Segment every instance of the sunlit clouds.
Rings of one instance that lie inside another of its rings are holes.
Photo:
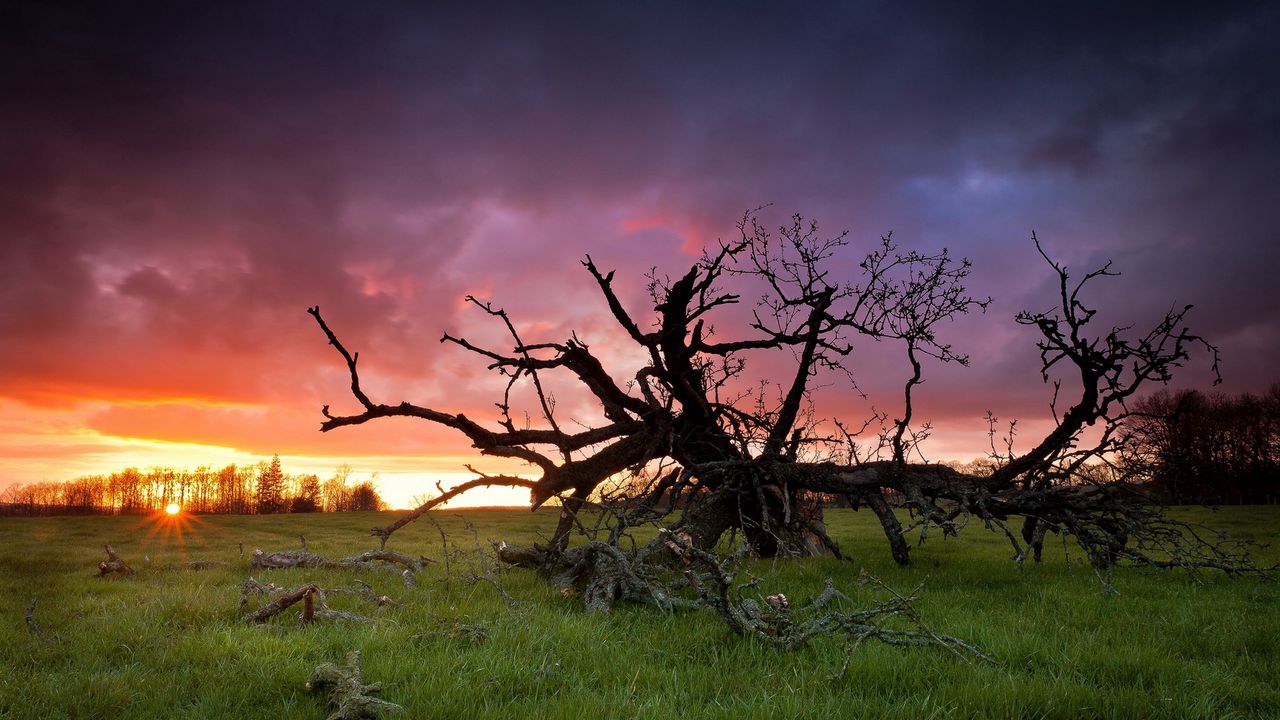
[[[985,451],[985,411],[1033,426],[1049,417],[1030,339],[1010,321],[1017,309],[1052,305],[1054,289],[1029,240],[1032,229],[1073,271],[1113,259],[1124,277],[1099,287],[1098,305],[1118,324],[1153,320],[1174,304],[1196,303],[1190,326],[1223,346],[1228,391],[1265,388],[1278,347],[1274,171],[1280,155],[1278,8],[1127,10],[853,6],[795,8],[730,4],[505,8],[502,12],[355,5],[299,8],[256,4],[182,7],[19,8],[7,24],[0,134],[0,338],[0,487],[137,466],[251,464],[278,452],[289,471],[329,474],[343,462],[382,483],[393,505],[463,476],[475,455],[458,435],[421,423],[394,421],[320,434],[321,406],[351,409],[346,370],[304,310],[316,304],[359,360],[369,394],[492,419],[503,383],[463,350],[437,342],[444,331],[501,347],[505,330],[462,300],[468,294],[508,309],[526,341],[562,341],[575,331],[598,355],[634,372],[634,357],[579,262],[586,254],[617,275],[617,290],[636,315],[647,307],[646,272],[678,274],[752,207],[771,225],[801,211],[866,250],[889,230],[904,245],[973,259],[972,292],[996,297],[990,311],[943,329],[974,367],[927,369],[916,412],[936,425],[931,458],[967,460]],[[868,345],[850,359],[866,398],[833,386],[819,410],[845,416],[892,409],[905,375],[894,349]],[[560,394],[564,418],[597,412],[566,388]],[[1206,385],[1203,368],[1191,365],[1183,384]]]

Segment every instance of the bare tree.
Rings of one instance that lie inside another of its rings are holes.
[[[346,348],[315,307],[308,310],[347,365],[358,411],[341,416],[324,407],[324,432],[389,416],[414,417],[456,429],[483,454],[527,462],[533,477],[482,474],[423,503],[387,527],[373,530],[385,542],[397,529],[461,493],[483,486],[528,487],[534,509],[556,497],[564,508],[548,543],[530,548],[503,547],[503,559],[553,572],[621,567],[619,556],[598,543],[567,549],[584,504],[605,507],[611,546],[628,527],[644,522],[664,523],[667,533],[624,558],[628,574],[646,565],[677,564],[682,544],[703,552],[736,530],[756,555],[840,553],[823,526],[820,498],[838,496],[877,515],[895,561],[909,563],[908,531],[954,533],[972,516],[1007,536],[1019,561],[1038,553],[1047,531],[1072,536],[1099,567],[1123,558],[1137,563],[1244,570],[1248,559],[1185,532],[1144,498],[1110,462],[1130,397],[1143,385],[1166,382],[1195,348],[1210,353],[1217,373],[1217,350],[1183,324],[1190,307],[1169,311],[1144,333],[1117,327],[1094,333],[1095,311],[1084,298],[1085,285],[1114,274],[1109,264],[1077,279],[1033,243],[1060,282],[1056,308],[1019,313],[1016,322],[1037,331],[1043,377],[1053,388],[1054,428],[1027,452],[997,451],[989,472],[967,473],[923,461],[915,450],[930,428],[916,422],[913,401],[928,362],[969,364],[969,358],[938,337],[943,323],[988,306],[990,300],[971,296],[965,286],[971,265],[948,254],[903,250],[888,236],[856,263],[848,262],[847,235],[825,236],[801,216],[771,234],[748,212],[734,241],[722,242],[675,280],[649,274],[652,313],[636,314],[615,287],[615,273],[583,260],[615,323],[648,360],[633,374],[615,375],[576,334],[561,342],[525,343],[505,310],[471,296],[467,301],[506,328],[510,346],[495,350],[446,333],[442,339],[477,355],[507,381],[494,424],[416,403],[377,403],[366,393],[357,370],[358,355]],[[831,373],[854,382],[846,361],[858,343],[869,340],[900,345],[908,371],[897,418],[879,415],[862,424],[817,421],[812,403],[816,377]],[[599,421],[559,418],[548,381],[569,378],[600,406]],[[793,361],[778,385],[749,386],[744,374],[749,358],[786,351]],[[516,425],[512,389],[528,387],[533,420]],[[718,332],[712,321],[733,319],[746,317],[736,336]],[[1064,406],[1060,374],[1070,375],[1078,395]],[[749,291],[759,298],[745,314],[742,299]],[[909,511],[910,523],[904,528],[895,507]],[[1021,517],[1021,534],[1009,526]]]

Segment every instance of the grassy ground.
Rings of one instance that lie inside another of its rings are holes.
[[[915,550],[912,568],[895,568],[870,514],[833,511],[829,517],[834,535],[854,560],[756,564],[765,591],[783,590],[798,600],[817,592],[828,575],[860,605],[880,599],[855,581],[862,568],[902,591],[926,583],[917,607],[935,630],[968,639],[1000,661],[995,667],[969,665],[942,650],[862,645],[839,680],[830,678],[844,663],[844,642],[823,639],[790,654],[738,639],[708,612],[669,616],[642,608],[620,608],[610,614],[585,616],[579,599],[562,597],[526,571],[508,571],[502,584],[519,603],[511,607],[490,584],[462,582],[457,564],[447,593],[442,566],[432,566],[409,591],[389,572],[354,574],[308,570],[269,571],[258,578],[293,587],[311,579],[326,587],[350,587],[357,576],[402,603],[373,612],[348,598],[330,604],[377,617],[372,625],[297,624],[292,613],[262,627],[240,622],[238,583],[250,574],[246,558],[253,548],[291,549],[302,532],[316,553],[336,558],[374,547],[365,531],[387,519],[373,514],[197,518],[180,525],[139,518],[0,519],[0,718],[324,718],[328,711],[302,688],[313,667],[361,649],[367,681],[382,681],[386,698],[407,707],[407,717],[550,718],[1045,718],[1280,718],[1280,585],[1256,580],[1123,569],[1109,577],[1121,594],[1105,595],[1094,573],[1059,547],[1047,552],[1046,563],[1015,569],[1002,538],[973,527],[959,540],[932,540]],[[526,541],[552,524],[554,516],[516,511],[476,511],[441,515],[452,542],[469,549],[493,539]],[[1280,536],[1280,507],[1189,511],[1205,522],[1269,542]],[[440,539],[432,525],[420,522],[395,535],[391,548],[440,558]],[[139,571],[133,576],[94,577],[106,541]],[[170,562],[190,559],[227,560],[228,568],[198,572],[168,569]],[[441,633],[457,622],[485,628],[483,641]],[[23,617],[33,597],[43,640],[29,631]],[[1280,559],[1273,547],[1262,554],[1270,563]]]

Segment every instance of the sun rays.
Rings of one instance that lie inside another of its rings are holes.
[[[166,550],[172,549],[183,555],[187,554],[187,537],[196,535],[207,523],[198,516],[184,511],[181,505],[174,503],[169,503],[162,509],[147,516],[143,523],[146,529],[146,533],[142,541],[143,547],[149,547],[155,544]]]

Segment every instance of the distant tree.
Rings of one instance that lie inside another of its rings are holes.
[[[44,515],[52,515],[67,512],[68,506],[66,488],[60,483],[47,481],[24,485],[18,485],[11,489],[10,498],[14,505],[12,509],[17,514],[33,516]]]
[[[374,511],[383,509],[385,505],[376,488],[372,482],[366,480],[351,488],[349,507],[349,511]]]
[[[190,474],[192,486],[191,498],[186,502],[186,506],[190,512],[201,513],[211,512],[215,492],[214,487],[214,475],[212,469],[205,464],[196,468],[194,472]]]
[[[314,474],[289,475],[282,472],[279,456],[271,460],[243,466],[231,464],[216,471],[206,465],[193,470],[154,466],[144,473],[133,467],[106,475],[85,475],[70,480],[10,485],[0,495],[0,514],[35,515],[121,513],[138,514],[155,512],[173,501],[192,513],[230,514],[290,512],[346,511],[354,509],[377,509],[384,506],[375,486],[376,475],[361,486],[350,486],[351,467],[343,464],[330,479],[323,482]]]
[[[106,479],[101,476],[84,476],[62,484],[62,496],[65,512],[73,514],[92,514],[100,511],[104,504],[105,496]]]
[[[1194,390],[1155,393],[1134,404],[1134,413],[1126,420],[1122,460],[1129,471],[1144,478],[1149,488],[1169,502],[1228,504],[1251,503],[1273,503],[1280,499],[1280,385],[1275,385],[1264,396],[1209,394]]]
[[[237,479],[237,465],[229,464],[216,472],[213,480],[216,499],[214,512],[221,513],[233,513],[244,512],[243,503],[243,498],[240,494]]]
[[[352,469],[349,465],[343,464],[336,469],[334,474],[323,483],[321,494],[323,512],[342,512],[350,509],[351,489],[348,484]]]
[[[284,502],[284,477],[281,467],[281,463],[278,455],[274,455],[270,463],[261,469],[258,476],[257,485],[256,510],[260,514],[269,514],[281,512],[285,509]]]
[[[127,468],[117,473],[113,473],[109,482],[118,498],[119,513],[124,514],[133,514],[145,511],[143,496],[143,476],[137,468]]]
[[[291,512],[297,513],[302,512],[316,512],[320,510],[321,492],[321,486],[318,476],[314,474],[303,475],[298,480],[298,492],[291,501]]]

